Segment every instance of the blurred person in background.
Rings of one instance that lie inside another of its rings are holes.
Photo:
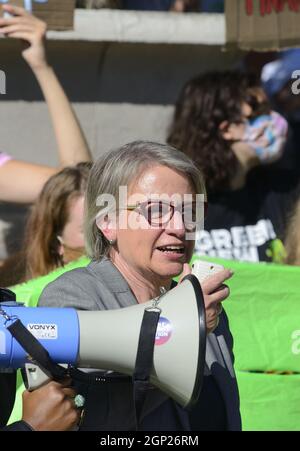
[[[95,9],[109,8],[110,9],[121,8],[122,0],[77,0],[76,3],[76,8]]]
[[[0,286],[7,287],[44,275],[77,259],[85,254],[83,232],[84,193],[92,163],[81,163],[74,167],[67,167],[51,177],[46,183],[32,208],[25,227],[25,237],[21,251],[5,260],[0,270]]]
[[[208,190],[209,207],[204,231],[199,232],[196,244],[196,252],[206,255],[243,261],[281,261],[284,257],[284,250],[282,242],[287,221],[287,214],[296,195],[299,178],[296,170],[285,171],[279,164],[282,158],[287,137],[287,123],[283,117],[271,110],[265,93],[255,78],[249,75],[233,71],[203,74],[186,83],[178,99],[168,138],[168,142],[190,156],[197,165],[204,173]]]
[[[9,18],[0,17],[0,33],[14,39],[21,39],[28,44],[22,52],[22,56],[31,68],[43,92],[50,114],[58,146],[58,151],[60,163],[60,167],[56,168],[14,160],[8,154],[0,153],[0,200],[13,202],[30,203],[36,199],[46,181],[63,167],[76,164],[82,161],[91,161],[91,154],[74,112],[52,68],[49,64],[46,57],[45,46],[46,24],[21,8],[10,5],[2,5],[3,10],[14,16]],[[37,149],[39,153],[43,149]]]
[[[290,132],[287,148],[285,154],[285,159],[284,163],[286,167],[294,168],[298,168],[300,177],[300,49],[296,48],[280,52],[275,60],[265,65],[262,70],[261,76],[262,84],[275,110],[282,114],[287,120],[289,124]]]
[[[122,0],[122,4],[124,9],[131,10],[158,11],[162,11],[185,12],[195,12],[199,11],[199,0]]]
[[[200,10],[201,12],[216,13],[223,13],[224,11],[224,0],[199,0],[200,6]]]
[[[77,0],[76,5],[77,8],[97,9],[106,8],[115,9],[113,8],[132,10],[159,11],[189,12],[197,12],[220,13],[224,13],[224,0]]]
[[[261,78],[264,89],[275,107],[291,121],[300,122],[300,102],[299,98],[300,85],[299,81],[300,75],[300,49],[296,48],[280,52],[275,60],[266,64],[262,69]],[[294,90],[293,85],[298,77],[298,79]],[[296,70],[299,74],[293,75]]]

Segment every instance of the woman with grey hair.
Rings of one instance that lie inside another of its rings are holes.
[[[201,173],[187,156],[168,145],[138,141],[123,146],[102,156],[93,166],[88,183],[85,202],[85,233],[87,248],[93,261],[85,268],[76,269],[66,273],[47,286],[41,296],[39,305],[51,307],[71,307],[82,310],[104,310],[121,308],[145,302],[159,295],[161,288],[170,289],[173,277],[191,272],[188,265],[194,249],[194,234],[202,222],[206,198],[204,181]],[[233,273],[226,269],[211,277],[202,284],[206,313],[207,340],[206,371],[202,392],[196,408],[190,415],[175,402],[158,390],[152,388],[148,391],[139,430],[232,430],[241,429],[238,392],[232,364],[232,338],[229,331],[227,318],[220,304],[229,296],[228,287],[223,284]],[[90,377],[89,382],[77,383],[77,390],[86,397],[85,414],[79,430],[135,430],[135,420],[131,381],[108,378],[104,384],[102,378]]]

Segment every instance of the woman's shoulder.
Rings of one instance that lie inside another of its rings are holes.
[[[109,265],[104,261],[95,262],[93,260],[88,266],[74,269],[63,274],[44,288],[39,300],[39,307],[70,307],[78,309],[91,310],[98,310],[101,306],[101,298],[107,293],[108,289],[105,279],[110,272]]]
[[[46,287],[53,287],[60,288],[58,287],[71,284],[75,286],[79,286],[83,289],[93,286],[93,283],[101,283],[101,278],[97,277],[93,269],[95,264],[101,267],[101,262],[95,262],[91,261],[87,266],[83,267],[76,268],[65,272],[58,277]]]

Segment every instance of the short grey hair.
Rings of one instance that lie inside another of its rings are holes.
[[[203,175],[190,158],[180,151],[169,145],[145,141],[134,141],[106,153],[95,162],[91,170],[87,186],[85,202],[85,215],[84,228],[86,249],[89,256],[97,261],[109,253],[110,244],[98,228],[96,224],[96,218],[99,211],[99,206],[97,206],[97,200],[99,196],[106,194],[114,196],[117,202],[119,201],[119,186],[128,186],[137,181],[140,176],[148,169],[152,167],[161,165],[182,173],[189,179],[197,194],[206,194],[204,179]]]

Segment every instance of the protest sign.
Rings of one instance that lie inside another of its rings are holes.
[[[227,43],[229,47],[235,46],[241,49],[246,50],[267,51],[300,46],[300,29],[299,25],[300,15],[300,0],[226,0],[226,23]]]
[[[0,0],[0,4],[11,4],[17,6],[25,7],[29,11],[30,11],[35,15],[46,22],[49,30],[68,30],[73,29],[74,24],[74,20],[75,0],[4,0]]]

